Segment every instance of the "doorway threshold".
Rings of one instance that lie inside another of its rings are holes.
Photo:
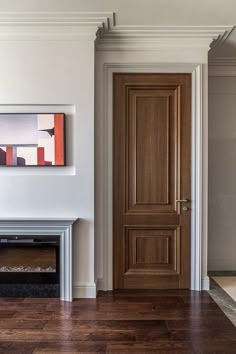
[[[236,280],[236,271],[210,271],[212,272],[208,272],[208,273],[210,280],[210,289],[208,292],[209,294],[214,300],[221,309],[234,325],[235,327],[236,325],[236,303],[232,297],[228,294],[220,284],[216,281],[217,277],[235,277]]]

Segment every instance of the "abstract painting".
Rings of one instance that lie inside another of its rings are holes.
[[[65,116],[63,113],[35,114],[31,113],[21,114],[0,114],[0,165],[9,166],[61,166],[65,165],[65,141],[64,137]]]

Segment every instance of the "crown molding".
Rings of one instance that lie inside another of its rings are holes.
[[[96,46],[97,50],[133,50],[144,49],[154,50],[161,47],[183,48],[184,47],[209,47],[213,40],[212,48],[213,49],[224,42],[233,29],[233,26],[116,26],[115,21],[115,14],[112,12],[0,12],[0,40],[75,40],[85,36],[96,38]]]
[[[233,26],[138,26],[113,26],[110,30],[101,32],[96,41],[96,50],[143,50],[147,49],[151,50],[155,50],[159,48],[165,48],[204,47],[210,50],[210,45],[215,48],[217,46],[223,43],[227,38],[233,29]]]
[[[224,66],[222,67],[229,66],[236,66],[236,57],[210,57],[209,60],[209,65],[212,66]]]
[[[95,39],[97,35],[105,31],[109,31],[114,25],[114,14],[111,12],[0,12],[0,40],[51,40],[71,40],[78,39],[82,37],[91,36]]]
[[[236,76],[236,57],[209,57],[209,71],[208,69],[209,76]]]

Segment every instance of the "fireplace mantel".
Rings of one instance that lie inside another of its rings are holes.
[[[66,301],[72,301],[73,297],[72,296],[72,226],[75,221],[79,219],[75,218],[50,218],[16,218],[0,219],[0,236],[13,235],[35,235],[39,236],[42,235],[60,236],[60,296],[61,300]]]

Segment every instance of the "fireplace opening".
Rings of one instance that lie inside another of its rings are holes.
[[[28,236],[0,236],[0,296],[12,296],[23,297],[27,296],[38,297],[60,297],[60,236]]]

